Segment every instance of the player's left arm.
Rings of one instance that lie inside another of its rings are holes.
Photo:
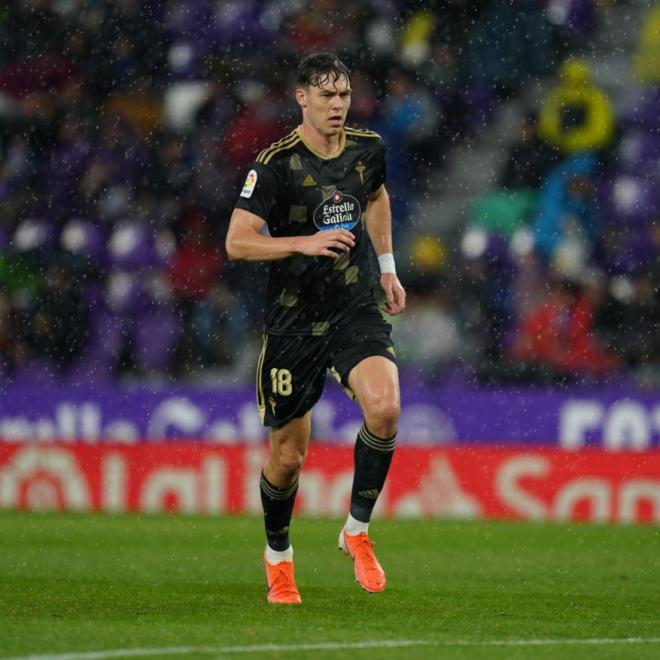
[[[384,185],[382,185],[369,195],[366,214],[366,227],[371,241],[379,260],[381,271],[380,284],[385,294],[385,304],[383,309],[391,315],[400,314],[405,308],[406,294],[396,274],[394,265],[392,235],[392,220],[389,196]]]

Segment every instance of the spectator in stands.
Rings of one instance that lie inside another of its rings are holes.
[[[564,249],[581,254],[580,259],[584,264],[599,245],[602,222],[596,198],[595,179],[596,162],[594,156],[587,154],[577,154],[558,164],[550,170],[541,188],[538,210],[533,222],[533,227],[536,249],[546,263],[550,263],[558,257],[559,251]]]
[[[373,81],[362,71],[358,70],[351,74],[352,85],[351,106],[351,116],[353,124],[360,128],[364,128],[371,123],[379,109],[379,101],[377,95],[377,91]]]
[[[431,38],[435,27],[438,21],[437,15],[427,8],[423,8],[418,10],[413,10],[411,14],[402,28],[400,54],[401,59],[407,66],[415,67],[428,59],[431,53]]]
[[[0,120],[0,133],[4,133],[0,150],[0,209],[3,219],[2,227],[6,230],[11,229],[16,219],[22,215],[29,203],[29,182],[35,173],[36,165],[27,139],[22,134],[14,134],[9,130],[4,131]]]
[[[16,314],[11,297],[7,292],[0,290],[0,375],[4,376],[12,371],[16,357]]]
[[[609,145],[613,138],[615,125],[612,107],[606,95],[593,80],[589,67],[580,59],[569,59],[563,63],[559,71],[558,83],[541,105],[539,125],[540,135],[550,145],[557,148],[564,154],[573,154],[585,151],[597,151]]]
[[[242,109],[237,112],[229,123],[224,132],[223,151],[231,166],[237,173],[248,169],[261,145],[272,143],[283,134],[284,128],[278,112],[279,105],[268,102],[269,96],[273,96],[273,88],[260,81],[254,80],[247,80],[242,83],[241,93],[243,105]]]
[[[615,281],[615,291],[617,295],[610,295],[599,311],[596,319],[597,329],[608,345],[629,368],[637,369],[644,365],[657,361],[660,357],[660,346],[659,333],[649,329],[660,327],[660,305],[658,295],[654,290],[651,276],[647,272],[631,278]]]
[[[180,199],[184,196],[194,174],[194,157],[189,145],[189,141],[185,135],[180,133],[165,131],[158,136],[152,156],[150,184],[151,190],[163,197],[176,197]]]
[[[407,282],[407,309],[410,313],[408,318],[397,323],[394,331],[397,341],[399,363],[401,367],[413,367],[417,373],[427,378],[436,378],[443,375],[448,367],[460,363],[470,345],[464,341],[460,322],[452,296],[452,291],[444,276],[435,276],[421,275]]]
[[[23,335],[26,343],[33,355],[53,361],[62,371],[69,367],[79,355],[88,338],[88,313],[78,286],[73,280],[71,270],[62,262],[55,260],[48,265],[44,279],[44,287],[34,300],[28,322],[23,329]]]
[[[203,365],[206,360],[216,364],[227,364],[227,358],[219,354],[219,348],[227,350],[227,342],[218,345],[213,334],[223,319],[216,319],[215,325],[209,317],[209,311],[215,310],[224,316],[227,310],[222,297],[218,293],[217,288],[224,262],[220,245],[211,232],[208,220],[200,209],[191,209],[184,215],[182,236],[168,271],[169,282],[176,299],[184,329],[181,338],[183,343],[179,347],[178,369],[191,370]],[[209,331],[213,335],[204,337],[201,328]]]
[[[118,90],[109,97],[106,107],[107,112],[118,116],[130,124],[140,138],[147,138],[154,135],[159,126],[162,112],[162,100],[151,76],[143,76],[131,75],[125,87]]]
[[[180,300],[193,303],[202,300],[209,292],[218,280],[223,266],[223,259],[220,244],[213,236],[210,230],[208,220],[200,209],[192,209],[185,214],[183,225],[184,229],[182,237],[169,269],[169,280],[174,292]]]
[[[335,51],[341,49],[351,37],[352,31],[347,24],[348,18],[343,8],[341,10],[337,0],[312,0],[311,2],[301,3],[302,7],[300,11],[290,22],[287,38],[288,47],[294,52],[301,53],[319,51]]]
[[[656,6],[649,9],[639,35],[637,50],[634,65],[634,71],[638,80],[647,85],[660,85],[660,6]]]
[[[387,79],[387,91],[381,110],[381,122],[374,122],[375,130],[381,134],[388,146],[386,157],[388,176],[388,187],[392,208],[394,236],[407,224],[410,200],[413,189],[422,184],[417,178],[417,174],[423,174],[424,181],[430,168],[429,157],[429,150],[434,151],[438,115],[435,101],[425,88],[415,82],[413,74],[402,67],[393,67],[389,72]]]
[[[660,224],[655,224],[648,237],[656,257],[650,265],[634,274],[613,278],[609,288],[609,294],[598,311],[596,322],[597,330],[609,348],[617,353],[626,367],[633,370],[636,374],[640,383],[655,387],[660,386],[660,333],[656,331],[660,324],[660,263],[657,258],[660,253]]]
[[[553,59],[550,27],[543,15],[543,4],[533,0],[520,0],[511,3],[481,2],[484,10],[472,27],[466,46],[468,52],[465,58],[467,73],[465,82],[468,86],[481,84],[504,95],[515,93],[528,76],[546,73]],[[470,5],[476,3],[464,3]]]
[[[211,288],[207,295],[203,297],[194,308],[190,322],[196,349],[200,356],[202,365],[217,367],[231,366],[238,361],[240,354],[244,349],[250,330],[246,312],[239,297],[232,292],[223,282],[217,282]]]
[[[414,241],[410,251],[411,270],[406,279],[407,309],[410,313],[407,317],[395,320],[394,336],[397,340],[399,362],[402,367],[413,366],[429,379],[442,374],[448,366],[458,363],[465,354],[468,347],[462,336],[459,319],[447,278],[447,262],[446,249],[440,239],[432,236],[422,236]]]
[[[6,43],[0,53],[0,230],[10,236],[25,220],[38,215],[49,225],[51,238],[75,214],[96,225],[105,241],[120,222],[174,229],[181,241],[167,280],[185,313],[192,353],[214,365],[228,363],[227,349],[239,351],[243,312],[260,318],[260,296],[244,290],[246,278],[256,287],[255,269],[232,277],[215,245],[238,192],[232,181],[242,164],[253,160],[255,147],[280,134],[292,115],[283,113],[280,97],[288,85],[282,65],[292,53],[310,47],[344,49],[360,94],[353,99],[353,118],[383,133],[388,144],[388,175],[397,231],[407,224],[412,204],[442,160],[446,145],[470,131],[478,137],[498,95],[515,95],[528,76],[546,72],[553,59],[542,3],[530,0],[505,6],[492,0],[407,3],[359,1],[349,8],[336,0],[316,0],[312,3],[248,1],[228,12],[230,3],[209,2],[61,2],[8,2],[0,12],[0,36]],[[540,144],[531,121],[526,121],[521,142],[515,147],[502,180],[507,203],[482,209],[492,219],[494,210],[502,211],[499,221],[481,225],[492,234],[510,236],[528,221],[527,202],[509,192],[520,187],[537,188],[551,162],[551,150],[599,149],[612,133],[611,109],[582,66],[574,62],[563,70],[557,92],[548,100],[550,147]],[[482,343],[487,362],[496,362],[509,326],[511,274],[503,259],[487,252],[453,277],[444,273],[418,282],[420,318],[434,318],[433,304],[438,306],[450,339],[454,313],[459,315],[462,334]],[[593,169],[585,175],[546,177],[534,226],[540,251],[548,263],[576,254],[574,232],[584,240],[583,261],[600,238],[599,215],[595,206]],[[27,328],[36,295],[45,295],[43,264],[14,244],[1,244],[0,287],[10,299],[15,328]],[[190,112],[187,125],[169,131],[160,114],[172,82],[184,80],[208,85],[205,103]],[[18,334],[5,351],[17,363],[32,356],[29,351],[52,352],[45,331],[50,322],[37,313],[29,346]],[[649,82],[657,81],[652,41],[656,12],[650,14],[637,65]],[[189,69],[167,59],[176,44],[192,42],[195,46]],[[204,209],[204,229],[189,226],[184,208]],[[98,268],[92,279],[101,291],[109,275],[102,260],[92,260]],[[65,291],[78,288],[69,274],[49,278]],[[147,279],[163,265],[143,267]],[[90,280],[88,271],[81,268],[76,278]]]
[[[509,248],[506,238],[500,234],[489,233],[480,228],[470,228],[464,236],[461,245],[464,258],[452,284],[456,291],[456,299],[460,301],[461,324],[468,342],[474,345],[473,353],[477,376],[484,380],[495,379],[501,370],[502,352],[512,321],[512,309],[511,287],[516,268],[509,254]]]
[[[85,174],[86,168],[90,158],[93,154],[93,144],[90,138],[85,116],[75,111],[69,111],[63,116],[59,129],[57,142],[44,166],[44,172],[51,184],[48,190],[44,191],[44,201],[58,221],[62,221],[67,217],[80,213],[80,203],[77,183]]]
[[[558,161],[558,154],[557,150],[540,139],[538,129],[537,116],[536,112],[528,112],[523,118],[520,129],[520,138],[510,150],[500,181],[501,187],[511,190],[520,189],[536,189],[540,187],[548,171]]]
[[[521,320],[511,348],[511,358],[525,367],[524,378],[539,382],[551,382],[582,377],[600,378],[613,371],[617,364],[616,357],[601,347],[594,332],[594,316],[596,302],[600,296],[601,284],[596,281],[587,284],[557,274],[550,280],[550,292]]]

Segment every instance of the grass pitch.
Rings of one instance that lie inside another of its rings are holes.
[[[354,583],[351,562],[335,548],[340,522],[297,518],[293,528],[297,580],[304,600],[301,607],[267,605],[261,559],[264,538],[260,518],[20,514],[0,512],[0,658],[40,655],[56,658],[157,657],[433,658],[660,658],[660,528],[489,522],[375,521],[372,527],[378,555],[388,574],[388,588],[383,594],[366,594]],[[367,640],[373,648],[353,648],[346,645]],[[386,643],[411,642],[411,646],[382,647]]]

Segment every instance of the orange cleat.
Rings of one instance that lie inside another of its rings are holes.
[[[384,590],[386,585],[386,578],[383,570],[373,551],[374,544],[365,532],[355,535],[348,535],[343,528],[339,536],[339,547],[353,559],[356,580],[365,591],[372,592],[380,592]]]
[[[282,561],[275,564],[270,564],[264,555],[264,564],[268,591],[267,596],[268,602],[274,604],[300,604],[302,600],[295,582],[293,562],[289,561]]]

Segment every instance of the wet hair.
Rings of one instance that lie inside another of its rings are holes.
[[[323,84],[329,81],[336,83],[340,78],[344,77],[348,78],[350,72],[347,66],[334,53],[326,52],[322,52],[309,55],[302,59],[297,70],[297,80],[298,86],[303,87],[314,86],[319,87]]]

